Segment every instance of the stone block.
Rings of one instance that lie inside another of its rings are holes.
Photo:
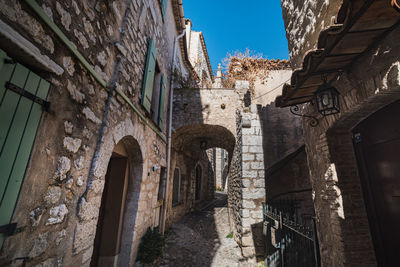
[[[97,218],[99,214],[99,210],[101,203],[101,197],[99,196],[100,197],[90,198],[87,202],[85,198],[82,198],[80,205],[79,204],[78,217],[82,220],[89,220]]]
[[[242,141],[244,145],[257,146],[262,146],[262,138],[263,137],[254,135],[251,135],[247,136],[243,136],[243,137]]]
[[[242,218],[241,223],[243,228],[246,228],[250,229],[251,225],[256,223],[256,221],[254,219],[250,218]]]
[[[250,162],[243,162],[242,165],[242,169],[243,171],[247,171],[250,170]]]
[[[263,149],[262,144],[258,145],[253,145],[249,147],[249,152],[252,153],[263,153]]]
[[[94,247],[92,246],[86,250],[82,255],[82,263],[84,263],[91,259],[93,253],[93,249]]]
[[[248,121],[249,123],[248,125],[249,127],[244,127],[244,126],[243,124],[242,134],[245,135],[252,135],[256,132],[254,132],[254,128],[251,128],[250,125],[251,127],[251,123],[252,122]]]
[[[265,188],[265,179],[263,178],[259,179],[253,181],[254,187],[259,188]]]
[[[250,211],[246,209],[240,209],[240,216],[241,214],[242,218],[246,218],[250,217]]]
[[[259,220],[263,219],[263,216],[262,209],[258,210],[255,210],[251,211],[250,210],[251,218],[256,219],[261,219]]]
[[[95,237],[96,231],[97,219],[93,219],[93,220],[81,223],[78,223],[75,227],[75,231],[74,235],[73,246],[74,254],[77,254],[83,250],[89,247],[93,242]]]
[[[247,258],[254,257],[255,253],[254,248],[252,247],[242,247],[242,252],[243,256]]]
[[[49,205],[55,204],[60,200],[61,194],[61,188],[57,186],[50,186],[48,189],[46,196],[44,198],[45,202]]]
[[[261,170],[264,169],[264,165],[263,162],[251,162],[251,169],[257,170]]]
[[[29,257],[33,258],[38,256],[45,252],[47,245],[48,241],[47,240],[49,234],[47,231],[46,233],[40,234],[38,236],[34,241],[31,249],[29,253]]]
[[[242,195],[243,199],[264,199],[265,197],[265,189],[263,188],[258,188],[250,189],[244,188],[242,192]]]
[[[263,161],[264,159],[264,154],[262,153],[257,153],[256,156],[256,160],[259,161]]]
[[[256,208],[256,206],[254,202],[255,201],[249,200],[243,200],[242,203],[242,207],[247,209],[251,209]]]
[[[250,247],[254,246],[254,242],[252,236],[250,235],[248,236],[243,236],[241,242],[242,246],[246,247]]]
[[[257,176],[257,171],[251,171],[243,170],[243,178],[256,178]]]
[[[58,224],[64,221],[65,216],[69,213],[69,212],[65,204],[61,204],[61,205],[51,208],[50,212],[50,216],[47,221],[46,224],[47,225]]]
[[[57,170],[54,175],[54,179],[60,179],[61,181],[65,179],[66,177],[67,172],[70,170],[71,166],[71,162],[69,158],[65,157],[60,157],[58,161],[58,165]]]
[[[247,154],[243,154],[242,159],[244,161],[254,161],[255,157],[253,154],[249,154],[245,153]]]
[[[251,180],[249,179],[242,179],[242,186],[245,188],[249,188],[251,184]]]
[[[254,127],[261,127],[261,123],[260,120],[256,119],[255,119],[251,121],[251,126]]]

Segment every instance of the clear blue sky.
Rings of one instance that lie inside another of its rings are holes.
[[[245,1],[241,0],[183,0],[183,5],[185,17],[191,19],[193,24],[192,29],[196,31],[202,31],[205,39],[212,67],[215,73],[219,62],[220,64],[228,52],[240,51],[243,52],[248,48],[256,53],[262,53],[265,58],[272,59],[289,59],[287,44],[282,15],[280,0],[249,0]]]

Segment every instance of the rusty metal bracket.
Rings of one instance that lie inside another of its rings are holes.
[[[307,118],[311,118],[310,119],[309,125],[312,127],[316,127],[319,123],[319,121],[316,117],[309,115],[305,115],[300,113],[300,109],[298,105],[292,105],[294,106],[290,106],[290,112],[295,115],[298,116]]]

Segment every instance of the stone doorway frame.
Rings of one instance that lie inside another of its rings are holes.
[[[119,253],[114,260],[114,266],[128,266],[133,265],[137,253],[136,249],[138,244],[135,244],[139,241],[135,237],[137,233],[135,227],[138,214],[138,210],[141,185],[143,178],[143,171],[145,168],[143,158],[143,150],[141,147],[139,142],[131,135],[127,135],[115,141],[116,145],[111,145],[108,159],[107,166],[112,156],[112,152],[119,151],[122,145],[126,153],[128,169],[129,169],[125,202],[124,213],[122,219],[122,227],[120,243],[120,249]]]

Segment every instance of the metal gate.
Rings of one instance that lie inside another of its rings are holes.
[[[285,266],[294,267],[316,267],[320,266],[319,250],[317,238],[315,232],[315,224],[314,217],[309,223],[303,222],[299,222],[295,213],[295,203],[286,201],[278,204],[269,204],[263,203],[264,231],[266,251],[265,265],[271,267],[281,267]]]

